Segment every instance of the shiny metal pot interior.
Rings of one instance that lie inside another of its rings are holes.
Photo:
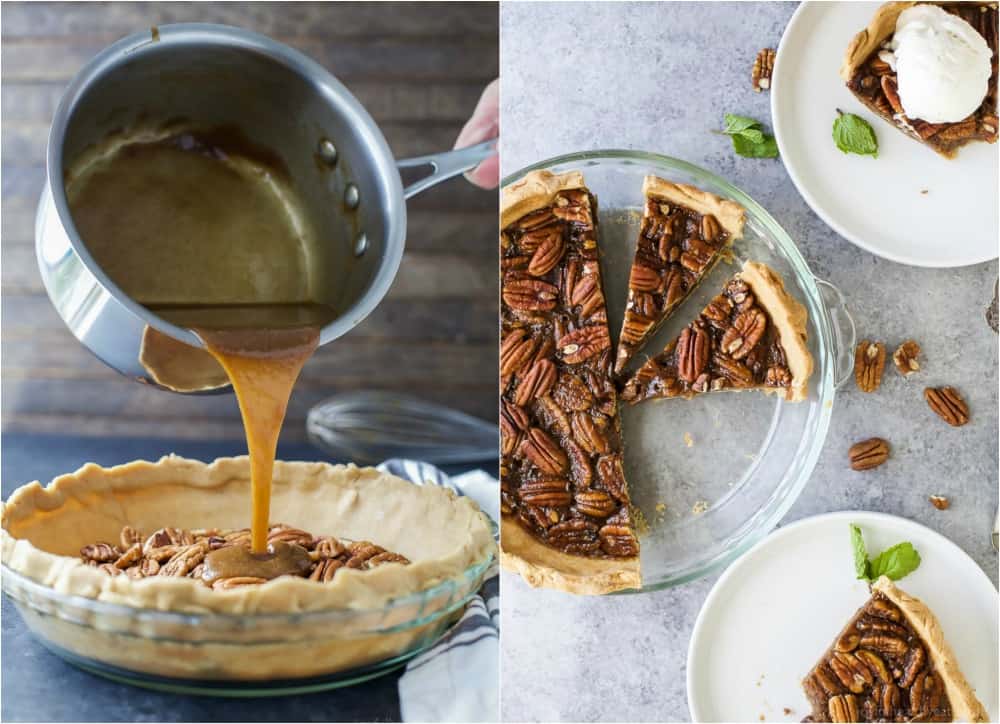
[[[165,337],[195,347],[203,346],[194,332],[168,323],[128,297],[98,266],[74,227],[64,183],[65,171],[82,152],[113,133],[147,121],[181,119],[198,125],[237,128],[250,142],[275,152],[288,170],[297,195],[321,241],[319,260],[324,281],[335,293],[336,318],[321,330],[321,344],[339,337],[363,320],[386,294],[400,265],[406,233],[406,198],[477,165],[495,151],[495,140],[461,150],[396,162],[378,126],[345,86],[319,65],[295,50],[260,35],[227,26],[177,23],[128,37],[100,52],[74,78],[57,108],[49,135],[46,163],[47,178],[36,216],[36,251],[43,281],[53,304],[76,337],[108,365],[135,380],[158,384],[139,358],[144,337],[151,329]],[[429,166],[431,173],[404,190],[398,168]]]

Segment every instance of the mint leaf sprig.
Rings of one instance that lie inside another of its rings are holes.
[[[774,158],[778,156],[778,150],[774,137],[766,134],[761,130],[761,122],[749,117],[732,114],[725,114],[725,126],[720,133],[731,136],[734,150],[740,156],[751,158]]]
[[[868,122],[859,116],[836,109],[838,114],[833,124],[832,134],[836,145],[844,153],[853,153],[859,155],[869,155],[874,158],[878,158],[878,143],[874,130]]]
[[[883,575],[893,580],[898,580],[911,573],[920,565],[921,559],[918,553],[909,541],[899,543],[881,552],[873,559],[869,558],[861,530],[857,525],[851,523],[850,528],[856,576],[858,580],[873,582]]]

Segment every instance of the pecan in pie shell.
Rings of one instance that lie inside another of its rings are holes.
[[[887,576],[881,576],[871,587],[873,596],[854,616],[802,683],[813,708],[812,721],[989,721],[989,716],[960,669],[954,652],[946,640],[938,619],[926,604],[897,587]],[[927,708],[917,689],[927,689],[917,679],[938,678],[934,685],[937,705]],[[892,645],[901,647],[897,653]]]
[[[79,655],[121,667],[169,677],[250,680],[318,676],[366,665],[404,653],[430,635],[437,622],[408,627],[408,622],[433,613],[447,602],[415,596],[413,606],[395,604],[488,560],[496,549],[488,519],[473,502],[437,485],[418,486],[371,468],[303,462],[275,462],[272,515],[301,528],[353,540],[369,540],[405,555],[412,564],[388,563],[369,570],[342,570],[327,583],[291,576],[228,590],[213,590],[193,578],[111,576],[79,560],[80,548],[97,540],[116,540],[124,524],[151,531],[168,526],[242,528],[249,514],[249,458],[223,458],[209,464],[168,455],[157,462],[138,461],[110,468],[88,464],[43,486],[37,481],[18,488],[1,507],[0,549],[5,567],[59,594],[172,613],[245,616],[250,627],[243,633],[200,632],[197,625],[158,631],[155,614],[142,627],[133,616],[131,633],[120,612],[104,623],[99,609],[82,622],[62,615],[40,615],[31,604],[20,607],[29,626],[60,647]],[[330,620],[323,615],[342,611],[346,615]]]
[[[544,433],[544,442],[559,445],[550,435],[559,437],[563,445],[573,446],[575,464],[584,466],[588,482],[601,459],[620,460],[620,443],[611,376],[611,355],[600,275],[596,234],[596,207],[586,188],[582,174],[575,172],[558,175],[545,171],[534,171],[505,189],[501,205],[501,229],[506,231],[525,217],[550,207],[573,208],[571,197],[582,205],[578,212],[562,214],[572,221],[554,222],[561,241],[555,259],[541,266],[504,277],[505,291],[510,298],[511,280],[528,279],[550,280],[562,290],[561,301],[553,300],[537,313],[530,309],[519,318],[505,297],[503,338],[518,341],[521,328],[510,326],[512,320],[536,330],[542,346],[589,330],[600,338],[602,351],[594,354],[566,353],[584,344],[564,345],[555,357],[556,373],[577,380],[577,373],[588,375],[592,385],[612,391],[610,402],[601,412],[594,412],[595,400],[588,391],[586,409],[578,408],[574,420],[602,421],[601,442],[588,453],[566,436],[546,416],[522,406],[516,392],[503,389],[504,404],[517,407],[528,423]],[[589,552],[569,552],[542,541],[537,531],[528,531],[512,511],[505,511],[501,520],[501,566],[520,574],[530,585],[557,589],[578,594],[599,594],[641,586],[637,541],[631,526],[627,489],[623,479],[615,495],[579,481],[558,493],[565,499],[574,491],[581,500],[587,493],[601,497],[603,509],[581,507],[581,517],[568,519],[565,504],[548,507],[549,514],[559,516],[560,525],[582,524],[592,533],[583,543]],[[576,264],[584,264],[593,280],[595,304],[578,306],[565,301],[566,272]],[[520,446],[507,457],[524,467],[518,471],[501,470],[502,486],[531,484],[538,462]],[[595,547],[598,518],[605,529],[615,527],[619,536],[610,553]],[[568,332],[556,332],[551,327],[569,323]],[[540,401],[559,406],[547,392]],[[604,453],[595,464],[591,459],[599,447]],[[502,244],[506,262],[513,251]],[[567,535],[572,542],[587,532]],[[533,511],[540,511],[547,506],[540,504]],[[555,449],[555,457],[567,454]]]
[[[615,360],[614,374],[621,375],[629,361],[714,268],[727,249],[742,236],[746,213],[741,205],[691,185],[675,183],[649,174],[644,180],[643,193],[646,203],[630,276],[628,297]]]

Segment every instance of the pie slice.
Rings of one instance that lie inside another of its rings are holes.
[[[703,310],[661,353],[647,361],[625,385],[621,398],[632,404],[651,398],[676,397],[690,398],[706,391],[755,389],[784,396],[789,401],[805,400],[813,361],[806,344],[807,313],[804,307],[787,293],[779,275],[765,264],[748,261]]]
[[[742,235],[745,213],[740,205],[689,185],[676,184],[654,176],[646,176],[643,187],[646,203],[629,280],[628,298],[615,359],[614,374],[621,375],[632,356],[684,300],[717,262],[722,251]]]
[[[500,385],[501,391],[501,561],[505,568],[518,572],[528,583],[582,594],[598,594],[641,585],[638,550],[624,477],[616,391],[611,374],[611,345],[601,278],[596,230],[596,203],[579,172],[559,175],[537,170],[503,190],[500,243],[502,280]]]
[[[988,82],[986,95],[978,109],[963,120],[952,123],[931,123],[919,118],[907,118],[899,97],[897,75],[890,63],[894,58],[889,46],[895,34],[897,21],[902,12],[918,3],[910,2],[890,2],[881,6],[867,27],[855,36],[846,51],[840,74],[850,90],[865,106],[887,122],[946,157],[952,158],[962,146],[974,141],[997,142],[998,11],[996,2],[919,3],[925,5],[934,5],[964,20],[983,37],[992,53],[992,73]]]
[[[803,681],[803,687],[812,707],[811,720],[837,722],[988,721],[988,714],[959,669],[954,653],[946,641],[938,620],[924,603],[902,591],[884,575],[873,584],[871,598],[858,611]]]

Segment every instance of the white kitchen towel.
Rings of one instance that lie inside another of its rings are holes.
[[[469,603],[463,616],[451,630],[431,648],[410,661],[398,684],[402,721],[441,722],[493,722],[499,719],[499,587],[495,565],[479,592]],[[499,485],[496,479],[480,469],[451,479],[433,465],[410,460],[392,459],[380,464],[379,469],[417,483],[443,485],[471,498],[495,521],[499,515]]]

